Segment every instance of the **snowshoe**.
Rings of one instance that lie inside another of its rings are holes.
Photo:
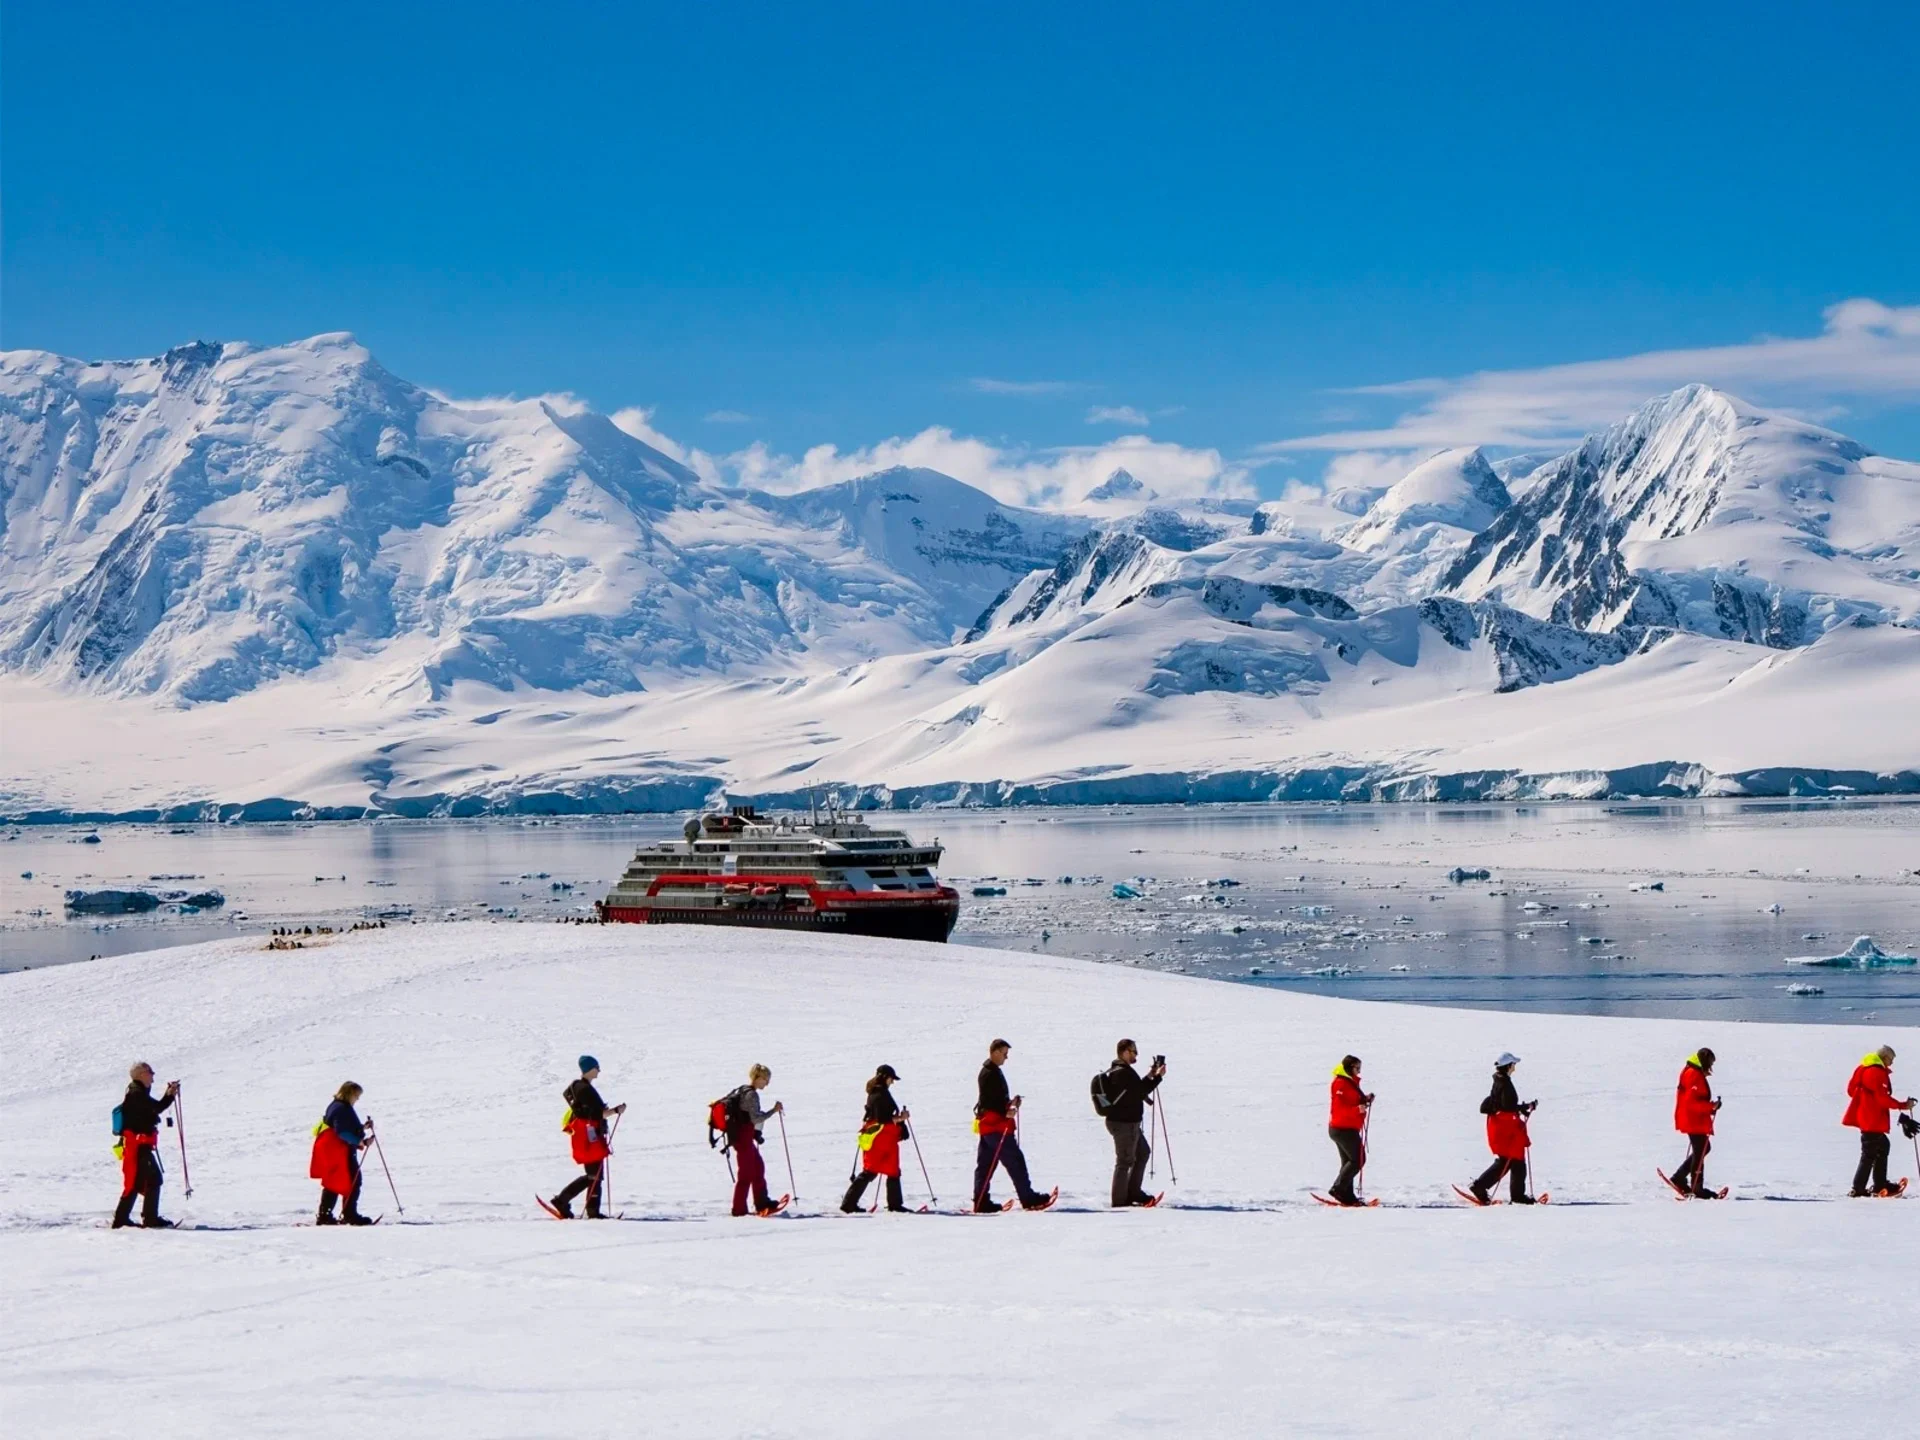
[[[1382,1203],[1377,1198],[1347,1202],[1315,1192],[1311,1192],[1313,1200],[1332,1208],[1377,1208]]]
[[[1166,1192],[1160,1192],[1159,1194],[1136,1201],[1135,1205],[1139,1208],[1156,1208],[1162,1205],[1166,1199]]]
[[[1021,1207],[1028,1211],[1036,1213],[1052,1208],[1059,1200],[1059,1189],[1056,1185],[1050,1193],[1031,1204]]]
[[[1662,1182],[1672,1190],[1677,1198],[1684,1201],[1692,1197],[1690,1192],[1682,1185],[1676,1182],[1663,1171],[1657,1168],[1656,1173]]]
[[[178,1228],[176,1222],[160,1217],[146,1219],[141,1222],[141,1228],[150,1229],[169,1229]]]
[[[561,1206],[550,1200],[536,1195],[536,1202],[542,1210],[552,1218],[558,1220],[568,1220],[573,1218],[570,1208]]]
[[[1904,1195],[1909,1183],[1908,1179],[1903,1177],[1899,1181],[1873,1193],[1873,1198],[1890,1199],[1899,1198]]]
[[[757,1218],[771,1218],[780,1214],[787,1209],[792,1200],[792,1196],[787,1194],[772,1202],[767,1206],[753,1212]]]
[[[1451,1187],[1459,1197],[1477,1208],[1489,1208],[1498,1203],[1489,1196],[1482,1196],[1471,1189],[1455,1185]]]

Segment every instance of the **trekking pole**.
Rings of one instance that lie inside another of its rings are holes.
[[[184,1134],[184,1122],[183,1091],[175,1090],[175,1125],[182,1166],[182,1176],[186,1198],[191,1198],[193,1193],[190,1177]]]
[[[789,1174],[790,1187],[789,1194],[791,1198],[798,1199],[797,1192],[797,1182],[794,1175],[784,1118],[784,1109],[778,1115],[780,1122],[783,1150]]]
[[[1164,1110],[1164,1088],[1163,1086],[1156,1109],[1162,1140],[1165,1146],[1169,1164],[1170,1183],[1177,1184],[1177,1171],[1171,1149],[1170,1135],[1167,1129]]]
[[[930,1203],[937,1204],[938,1198],[933,1189],[917,1140],[917,1132],[909,1128],[909,1136],[912,1141],[920,1167],[923,1173],[923,1180],[926,1184],[930,1197]]]
[[[400,1201],[376,1131],[373,1124],[373,1119],[369,1115],[367,1125],[368,1134],[373,1143],[399,1214],[404,1215],[404,1207]]]
[[[1370,1127],[1373,1107],[1369,1104],[1363,1123],[1361,1134],[1361,1145],[1362,1153],[1361,1164],[1355,1178],[1356,1193],[1363,1187],[1366,1164],[1370,1156]]]
[[[617,1112],[607,1134],[608,1156],[602,1159],[600,1179],[595,1188],[603,1192],[596,1196],[590,1190],[590,1200],[597,1200],[595,1207],[604,1211],[612,1209],[612,1197],[610,1167],[610,1158],[612,1151],[612,1141],[624,1112]]]

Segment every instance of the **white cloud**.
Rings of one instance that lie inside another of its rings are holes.
[[[1085,418],[1087,424],[1111,423],[1145,428],[1150,424],[1149,417],[1135,406],[1117,406],[1094,406],[1089,409]]]
[[[1029,397],[1069,393],[1087,388],[1083,383],[1051,380],[1019,381],[977,376],[968,382],[970,388],[981,393],[1000,395]]]
[[[709,484],[725,484],[719,463],[707,452],[683,445],[652,426],[652,408],[628,407],[613,413],[609,418],[616,427],[691,469]]]
[[[1415,406],[1383,428],[1338,430],[1280,440],[1258,448],[1264,451],[1411,451],[1472,444],[1524,447],[1560,444],[1619,419],[1652,396],[1692,382],[1705,382],[1757,403],[1809,414],[1837,415],[1833,402],[1847,397],[1920,401],[1920,306],[1892,307],[1870,299],[1852,299],[1828,308],[1820,335],[1797,338],[1764,337],[1746,344],[1663,351],[1525,370],[1483,372],[1458,378],[1425,378],[1360,388],[1347,393],[1411,400]]]
[[[720,424],[738,424],[751,423],[756,417],[740,411],[731,409],[720,409],[708,413],[704,418],[705,423]]]
[[[760,443],[726,458],[725,463],[743,486],[789,493],[847,480],[895,466],[931,468],[960,479],[1007,503],[1045,507],[1075,502],[1121,467],[1164,498],[1252,498],[1255,493],[1247,467],[1227,462],[1217,449],[1194,449],[1141,436],[1124,436],[1102,444],[1038,450],[1001,446],[934,427],[907,438],[896,437],[875,445],[844,452],[832,445],[816,445],[797,458],[776,454]]]
[[[1327,465],[1322,481],[1325,490],[1330,494],[1342,489],[1373,490],[1390,487],[1406,475],[1424,455],[1418,451],[1350,451],[1336,455]]]

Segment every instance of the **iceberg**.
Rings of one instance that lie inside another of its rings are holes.
[[[1862,935],[1856,938],[1846,951],[1834,956],[1787,956],[1785,963],[1796,966],[1838,968],[1871,969],[1920,966],[1920,956],[1890,954],[1880,949],[1869,936]]]

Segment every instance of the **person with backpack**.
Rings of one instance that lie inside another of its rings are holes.
[[[1330,1091],[1329,1135],[1339,1152],[1341,1167],[1328,1195],[1342,1207],[1363,1205],[1354,1188],[1356,1179],[1363,1169],[1366,1159],[1363,1131],[1374,1095],[1363,1091],[1360,1082],[1362,1062],[1358,1056],[1348,1055],[1334,1068]]]
[[[358,1211],[362,1180],[360,1156],[372,1140],[355,1109],[364,1087],[350,1080],[340,1086],[315,1129],[310,1164],[310,1176],[322,1184],[315,1225],[328,1226],[343,1223],[352,1227],[376,1223]],[[344,1209],[339,1221],[334,1216],[335,1203],[344,1199]]]
[[[978,1076],[978,1098],[974,1111],[978,1141],[973,1194],[975,1211],[986,1213],[1004,1208],[991,1199],[990,1189],[995,1170],[1004,1165],[1023,1209],[1048,1209],[1058,1198],[1057,1186],[1050,1195],[1042,1195],[1032,1186],[1017,1132],[1021,1096],[1011,1094],[1002,1069],[1010,1053],[1010,1042],[996,1037]]]
[[[765,1124],[784,1110],[784,1102],[777,1102],[769,1109],[762,1106],[760,1092],[770,1084],[771,1072],[763,1063],[750,1066],[748,1084],[735,1088],[721,1103],[725,1108],[727,1142],[737,1158],[736,1173],[731,1214],[736,1217],[747,1216],[751,1199],[753,1213],[763,1216],[777,1213],[786,1202],[774,1202],[768,1192],[764,1160],[759,1149]]]
[[[1095,1112],[1102,1116],[1114,1145],[1115,1160],[1111,1184],[1111,1205],[1115,1208],[1152,1205],[1158,1202],[1144,1191],[1143,1182],[1152,1154],[1151,1144],[1143,1130],[1145,1107],[1154,1103],[1152,1096],[1165,1076],[1165,1058],[1157,1055],[1144,1078],[1135,1067],[1139,1054],[1133,1039],[1118,1040],[1115,1059],[1091,1084]]]
[[[165,1178],[157,1153],[160,1114],[173,1105],[180,1089],[178,1080],[170,1081],[159,1101],[150,1093],[155,1077],[152,1067],[142,1060],[129,1068],[130,1082],[114,1117],[122,1169],[123,1187],[110,1228],[129,1227],[135,1195],[143,1200],[141,1228],[172,1228],[174,1223],[159,1216],[159,1196]]]
[[[1890,1074],[1896,1051],[1889,1044],[1864,1057],[1848,1082],[1849,1103],[1841,1124],[1859,1130],[1861,1155],[1849,1194],[1854,1197],[1899,1195],[1908,1185],[1904,1178],[1897,1186],[1889,1183],[1887,1171],[1890,1155],[1891,1114],[1895,1111],[1913,1111],[1917,1102],[1913,1096],[1898,1102],[1893,1095]]]
[[[1504,1175],[1510,1178],[1509,1198],[1513,1204],[1535,1204],[1527,1189],[1528,1118],[1539,1102],[1520,1102],[1512,1076],[1520,1060],[1510,1052],[1503,1053],[1496,1059],[1490,1093],[1481,1103],[1480,1111],[1486,1118],[1487,1141],[1495,1160],[1469,1187],[1473,1198],[1481,1205],[1491,1204],[1491,1190]]]
[[[573,1161],[582,1166],[583,1173],[547,1201],[549,1211],[561,1220],[574,1218],[570,1203],[584,1191],[586,1195],[586,1219],[606,1219],[602,1208],[604,1163],[610,1154],[610,1139],[606,1117],[624,1113],[625,1103],[608,1107],[593,1083],[600,1073],[599,1061],[589,1054],[578,1057],[580,1077],[568,1085],[563,1093],[568,1106],[562,1128],[569,1134]]]
[[[907,1138],[910,1113],[896,1104],[889,1087],[900,1078],[892,1065],[882,1064],[866,1084],[866,1101],[859,1141],[859,1171],[853,1176],[840,1208],[844,1213],[854,1213],[860,1208],[862,1196],[875,1177],[884,1175],[887,1209],[894,1213],[906,1212],[901,1181],[901,1142]]]
[[[1711,1149],[1716,1115],[1723,1102],[1713,1097],[1709,1079],[1716,1060],[1714,1050],[1702,1047],[1684,1063],[1677,1083],[1674,1124],[1676,1131],[1687,1136],[1689,1148],[1686,1158],[1666,1181],[1683,1198],[1724,1198],[1725,1192],[1707,1190],[1704,1175],[1705,1158]]]

